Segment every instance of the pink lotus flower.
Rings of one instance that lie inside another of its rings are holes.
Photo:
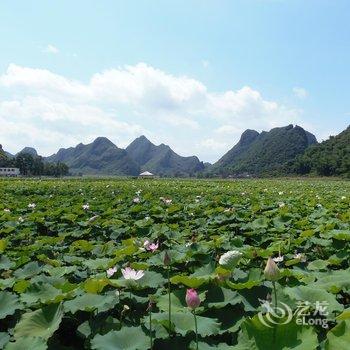
[[[158,240],[155,244],[153,241],[153,243],[148,240],[147,239],[144,243],[144,248],[147,250],[152,252],[152,253],[157,250],[159,246],[159,244]]]
[[[117,271],[117,267],[115,267],[111,268],[107,269],[107,270],[106,272],[108,277],[112,277]]]
[[[121,269],[123,276],[126,280],[135,280],[135,281],[140,279],[144,276],[144,272],[143,270],[139,270],[137,271],[129,267],[124,268],[126,269]]]
[[[200,301],[201,302],[197,292],[195,289],[188,289],[186,293],[186,302],[188,307],[193,310],[197,308],[200,305]]]

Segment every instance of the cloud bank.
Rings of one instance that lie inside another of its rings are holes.
[[[107,70],[94,74],[86,83],[56,74],[48,70],[25,67],[10,63],[5,73],[0,76],[0,139],[5,148],[15,152],[26,145],[37,147],[41,154],[47,155],[55,151],[60,147],[68,147],[80,142],[91,142],[96,136],[107,136],[120,147],[124,147],[134,138],[144,133],[153,141],[167,143],[182,155],[196,154],[203,160],[214,161],[235,143],[246,128],[252,128],[260,130],[292,123],[300,122],[301,111],[264,99],[260,92],[248,86],[239,89],[220,92],[210,91],[201,81],[185,76],[175,76],[143,63],[132,66],[125,66]]]

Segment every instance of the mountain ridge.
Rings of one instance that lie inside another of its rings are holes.
[[[183,157],[174,152],[169,146],[164,144],[156,145],[154,144],[143,135],[137,138],[126,147],[126,151],[133,160],[139,164],[141,171],[150,171],[162,176],[169,176],[173,175],[178,176],[192,176],[196,173],[202,171],[205,167],[203,163],[195,156]]]
[[[298,125],[294,126],[290,124],[286,126],[273,128],[269,131],[263,131],[259,134],[257,131],[248,129],[242,135],[238,143],[232,148],[209,169],[211,173],[216,172],[223,176],[246,173],[249,174],[260,175],[266,173],[277,172],[281,173],[283,168],[306,150],[311,145],[318,142],[315,136]]]
[[[214,164],[204,163],[195,156],[184,157],[177,154],[166,144],[155,145],[146,136],[142,135],[134,140],[124,149],[118,147],[106,137],[97,137],[93,142],[86,144],[80,143],[73,147],[61,148],[54,154],[47,157],[42,157],[45,162],[64,163],[68,165],[72,174],[101,175],[120,175],[135,176],[144,171],[149,171],[159,176],[171,177],[214,176],[253,176],[297,174],[305,174],[312,173],[316,174],[335,175],[350,173],[350,126],[338,135],[330,137],[330,139],[318,144],[315,136],[298,125],[289,125],[260,132],[250,129],[245,130],[237,143]],[[2,163],[6,165],[6,159],[13,159],[22,153],[28,153],[38,158],[38,153],[33,147],[26,147],[14,156],[0,148],[0,156]],[[327,158],[321,155],[326,152]]]

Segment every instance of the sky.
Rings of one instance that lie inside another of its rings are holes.
[[[350,20],[350,2],[346,0],[128,0],[121,1],[61,0],[54,1],[32,0],[1,0],[0,5],[0,130],[0,142],[5,150],[14,154],[26,146],[35,147],[41,155],[47,156],[56,152],[59,148],[92,142],[97,136],[106,136],[119,147],[125,147],[138,136],[145,135],[155,144],[166,143],[182,156],[196,155],[203,161],[215,162],[238,141],[241,134],[245,129],[268,130],[274,127],[297,124],[314,133],[319,141],[343,131],[350,123]]]

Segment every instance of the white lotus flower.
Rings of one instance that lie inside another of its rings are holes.
[[[231,269],[235,267],[242,256],[243,255],[241,252],[234,250],[233,251],[229,251],[225,253],[220,257],[219,262],[220,265],[227,269]]]
[[[277,257],[273,258],[273,260],[277,263],[284,261],[284,257],[280,255]]]
[[[135,197],[134,199],[133,197],[133,203],[137,204],[140,203],[140,198],[139,197]]]
[[[24,221],[25,220],[21,217],[19,217],[18,220],[19,223],[23,223]]]
[[[285,192],[281,191],[277,193],[280,195],[283,195],[284,193]]]
[[[160,200],[162,200],[164,204],[169,205],[172,203],[172,199],[161,197],[160,196]]]
[[[35,203],[30,203],[29,205],[28,203],[28,208],[33,209],[37,206],[36,205]]]
[[[106,272],[108,277],[112,277],[117,271],[117,267],[115,267],[111,268],[107,269],[107,270]]]
[[[9,213],[11,212],[10,209],[5,208],[4,211],[4,212]]]
[[[283,208],[285,205],[285,203],[283,202],[281,202],[278,204],[280,208]]]
[[[83,205],[82,204],[82,209],[85,210],[89,210],[90,207],[88,203]]]
[[[296,252],[294,256],[293,257],[294,259],[298,259],[299,260],[302,262],[306,262],[306,258],[304,254]]]
[[[346,199],[346,196],[342,196],[341,199],[344,200]]]
[[[135,280],[135,281],[140,279],[144,276],[144,272],[143,270],[139,270],[137,271],[129,267],[124,268],[126,269],[121,269],[123,276],[126,280]]]

